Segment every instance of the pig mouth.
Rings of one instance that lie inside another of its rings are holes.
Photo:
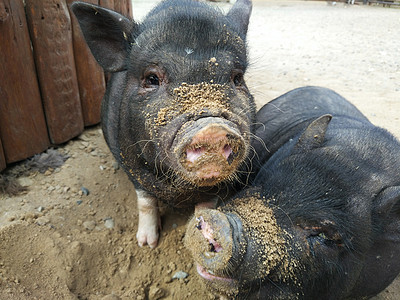
[[[197,264],[197,271],[200,276],[204,279],[210,281],[221,281],[225,283],[234,284],[235,282],[235,280],[231,278],[227,277],[223,277],[215,275],[211,270],[208,270],[199,264]]]
[[[232,278],[217,276],[212,273],[212,271],[208,270],[199,264],[197,264],[197,272],[204,281],[206,285],[213,290],[217,294],[226,296],[230,299],[236,298],[239,291],[239,284],[237,280]]]

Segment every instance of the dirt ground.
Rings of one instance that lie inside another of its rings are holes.
[[[191,212],[170,211],[164,210],[162,221],[163,231],[157,249],[139,248],[136,243],[137,215],[135,192],[126,175],[119,169],[105,144],[99,127],[93,127],[58,150],[71,156],[63,166],[43,174],[38,172],[25,174],[18,180],[29,189],[23,195],[11,197],[0,194],[0,299],[101,299],[105,300],[130,299],[218,299],[207,291],[199,279],[189,254],[183,246],[185,224]],[[400,9],[372,6],[336,4],[308,1],[267,1],[255,0],[248,36],[251,63],[246,80],[257,101],[261,105],[291,89],[306,85],[317,85],[332,88],[350,100],[375,124],[386,128],[400,139]],[[391,286],[374,299],[400,299],[400,277]],[[134,15],[141,18],[156,1],[133,2]],[[186,272],[187,278],[176,278],[180,271]],[[232,4],[223,4],[223,9],[228,9]]]

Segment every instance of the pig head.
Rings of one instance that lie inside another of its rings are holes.
[[[72,9],[78,20],[85,38],[94,56],[105,71],[112,74],[102,104],[102,126],[106,141],[117,161],[121,164],[136,188],[138,197],[139,219],[138,239],[140,245],[147,244],[155,246],[158,239],[157,225],[158,221],[157,199],[176,207],[196,204],[226,194],[227,186],[238,178],[237,171],[245,165],[249,153],[255,115],[254,101],[245,84],[244,75],[248,64],[246,46],[246,35],[251,9],[251,0],[238,0],[226,15],[202,2],[183,0],[168,0],[162,2],[149,13],[142,23],[137,23],[115,12],[96,6],[79,2],[72,5]]]

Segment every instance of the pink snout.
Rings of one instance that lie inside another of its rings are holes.
[[[227,178],[233,174],[243,159],[246,147],[244,140],[237,131],[223,124],[215,123],[217,124],[208,124],[194,134],[191,138],[189,143],[183,148],[180,161],[182,165],[193,177],[197,184],[202,185],[212,185]]]

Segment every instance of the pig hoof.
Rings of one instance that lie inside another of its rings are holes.
[[[141,247],[147,245],[151,248],[155,248],[157,246],[158,242],[159,235],[157,226],[153,227],[155,228],[142,228],[144,229],[139,228],[139,229],[136,236],[137,237],[138,245]]]

